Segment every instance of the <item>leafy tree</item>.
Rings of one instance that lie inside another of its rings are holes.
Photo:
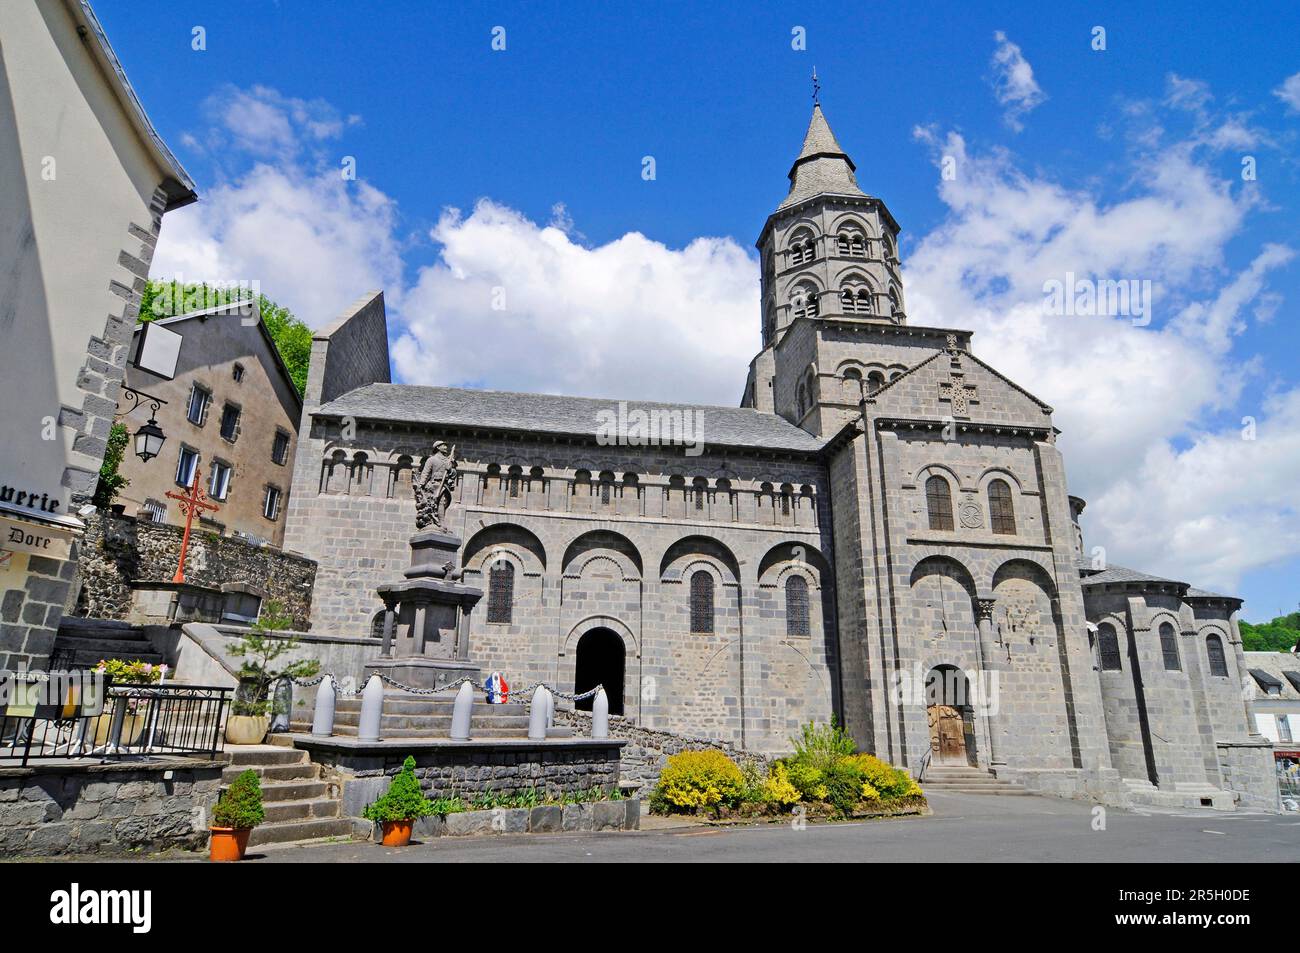
[[[415,774],[416,761],[408,754],[399,773],[392,779],[388,790],[382,797],[363,808],[362,817],[377,822],[412,821],[434,813],[436,805],[424,797],[419,780]]]
[[[1300,641],[1300,611],[1273,618],[1270,622],[1254,624],[1243,621],[1239,623],[1244,649],[1250,651],[1290,652]]]
[[[131,482],[118,472],[121,465],[130,436],[125,424],[116,421],[111,427],[96,489],[92,497],[92,504],[101,509],[108,508],[121,490]]]
[[[148,281],[142,294],[139,316],[141,322],[177,315],[251,298],[251,288],[222,289],[199,283],[185,284],[170,282]],[[300,396],[305,392],[312,337],[311,329],[287,309],[263,295],[258,296],[258,305],[261,316]]]

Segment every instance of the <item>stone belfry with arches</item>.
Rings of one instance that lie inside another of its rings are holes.
[[[315,337],[285,543],[319,561],[312,629],[330,636],[379,636],[385,609],[375,592],[407,566],[406,528],[414,517],[411,476],[438,442],[456,447],[462,477],[447,513],[449,533],[461,539],[465,582],[487,594],[464,624],[479,664],[520,683],[543,681],[582,691],[600,683],[629,725],[715,739],[769,754],[782,753],[802,723],[838,719],[864,749],[927,778],[976,784],[1011,781],[1035,791],[1121,803],[1277,808],[1270,744],[1255,732],[1234,598],[1108,563],[1085,545],[1078,520],[1085,503],[1069,495],[1051,407],[972,353],[970,331],[908,322],[897,222],[881,198],[869,194],[817,101],[784,196],[758,236],[762,336],[738,408],[391,384],[382,293],[367,294]],[[602,438],[602,422],[630,410],[697,420],[702,441],[694,447]]]

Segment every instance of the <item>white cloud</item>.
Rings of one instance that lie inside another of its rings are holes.
[[[413,383],[478,383],[501,389],[736,404],[742,390],[744,367],[760,346],[756,262],[732,239],[699,238],[676,250],[634,232],[595,248],[574,241],[571,224],[562,213],[550,224],[538,225],[514,210],[484,200],[467,217],[456,210],[446,210],[430,236],[441,246],[440,262],[423,270],[401,304],[405,330],[393,349],[399,376]]]
[[[997,45],[991,60],[993,71],[993,85],[998,102],[1004,107],[1004,120],[1010,128],[1018,132],[1024,127],[1021,118],[1048,98],[1034,78],[1032,67],[1023,55],[1019,46],[1009,40],[1004,32],[998,31],[993,35]]]
[[[1280,86],[1273,91],[1275,96],[1284,102],[1291,111],[1300,112],[1300,71],[1284,80]]]
[[[151,273],[154,279],[219,282],[259,281],[262,291],[315,328],[333,319],[342,307],[368,289],[400,285],[402,270],[399,245],[394,236],[395,208],[391,199],[362,181],[347,182],[336,172],[305,173],[298,169],[258,165],[234,182],[202,190],[200,202],[166,215]]]
[[[960,136],[921,129],[916,133],[938,155],[955,156],[958,176],[941,184],[940,195],[950,210],[944,223],[921,239],[906,261],[910,319],[917,323],[973,328],[975,352],[1054,406],[1072,491],[1090,499],[1084,527],[1089,545],[1105,545],[1110,559],[1208,587],[1234,588],[1244,571],[1300,552],[1300,535],[1287,513],[1284,490],[1252,500],[1257,485],[1294,488],[1300,439],[1281,438],[1300,410],[1300,396],[1280,400],[1260,423],[1260,437],[1244,454],[1236,423],[1217,432],[1202,423],[1234,408],[1255,364],[1232,354],[1233,342],[1255,310],[1276,308],[1275,296],[1266,290],[1268,273],[1289,263],[1295,253],[1283,245],[1265,245],[1239,274],[1227,271],[1222,253],[1258,200],[1252,191],[1234,193],[1196,154],[1201,137],[1151,150],[1159,137],[1142,144],[1125,197],[1114,201],[1021,171],[1007,152],[974,155]],[[1070,272],[1080,277],[1150,280],[1155,288],[1153,321],[1145,328],[1122,316],[1082,318],[1049,315],[1042,306],[1044,282]],[[1145,123],[1146,109],[1133,112]]]

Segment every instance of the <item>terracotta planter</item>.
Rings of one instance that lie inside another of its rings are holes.
[[[143,712],[139,714],[126,714],[123,718],[120,743],[127,746],[136,744],[139,740],[146,723],[146,716]],[[111,739],[113,715],[109,714],[104,714],[95,719],[94,743],[97,747],[107,745]]]
[[[225,734],[225,740],[228,744],[237,745],[251,745],[260,744],[266,736],[270,722],[269,716],[246,716],[232,715],[228,717]]]
[[[381,821],[382,831],[382,845],[389,847],[399,847],[408,845],[412,835],[413,820]]]
[[[231,862],[243,860],[252,828],[232,828],[210,827],[210,860],[214,862]]]

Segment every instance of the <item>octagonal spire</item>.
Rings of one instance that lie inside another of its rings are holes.
[[[778,209],[782,209],[817,195],[826,193],[859,196],[866,196],[856,183],[854,163],[835,138],[819,104],[815,104],[801,152],[794,162],[788,174],[791,184],[789,193]]]

